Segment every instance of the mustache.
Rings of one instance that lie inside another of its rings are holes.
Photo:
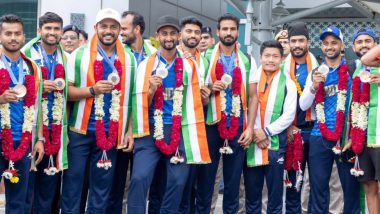
[[[231,38],[232,39],[236,39],[232,36],[225,36],[224,39]]]

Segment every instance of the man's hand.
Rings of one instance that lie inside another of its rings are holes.
[[[227,87],[227,85],[223,82],[219,80],[218,80],[212,85],[212,89],[215,93],[215,91],[222,91],[226,89]]]
[[[372,84],[378,84],[380,87],[380,74],[371,74],[370,77],[371,81],[369,82]]]
[[[289,142],[293,142],[294,138],[293,140],[293,134],[295,131],[299,131],[300,129],[293,125],[291,125],[287,130],[287,141]]]
[[[12,102],[17,102],[18,100],[17,96],[17,92],[11,89],[7,90],[0,96],[0,104],[4,104]]]
[[[201,89],[201,93],[202,99],[208,99],[211,93],[211,90],[207,87],[206,86],[202,86]]]
[[[247,127],[244,131],[239,138],[237,142],[245,149],[247,148],[252,141],[253,135],[253,129]]]
[[[125,148],[123,148],[123,152],[132,152],[133,150],[134,144],[134,140],[133,136],[132,131],[128,131],[125,135],[123,145],[124,143]]]
[[[269,145],[269,141],[270,140],[266,139],[259,142],[256,142],[256,145],[261,149],[266,149]]]
[[[57,87],[55,82],[50,80],[44,80],[43,83],[43,92],[46,93],[46,92],[49,93],[54,91],[57,90]]]
[[[32,154],[33,159],[35,157],[36,153],[38,153],[38,157],[35,163],[36,163],[37,166],[42,160],[44,155],[44,146],[42,141],[37,141],[37,142],[34,146]]]
[[[149,80],[149,92],[153,94],[156,92],[157,88],[161,86],[162,84],[162,79],[161,77],[156,75],[152,75]]]
[[[342,150],[342,152],[344,152],[351,148],[352,144],[352,140],[350,138],[344,146]]]
[[[254,129],[253,134],[253,140],[257,143],[262,141],[268,138],[267,137],[265,134],[265,133],[263,129]]]
[[[320,83],[325,81],[325,77],[326,78],[322,73],[317,70],[313,73],[313,84],[312,86],[315,91],[318,90],[319,86]]]
[[[106,80],[101,80],[97,82],[93,87],[95,94],[96,95],[107,93],[110,93],[111,92],[113,88],[113,84],[110,82]]]

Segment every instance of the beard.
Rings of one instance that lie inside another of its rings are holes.
[[[189,48],[196,48],[198,45],[200,41],[196,40],[196,42],[192,44],[188,41],[191,39],[195,39],[194,38],[190,38],[188,39],[183,39],[182,41],[185,46]]]
[[[41,40],[42,40],[44,44],[51,46],[55,46],[55,45],[59,44],[60,41],[59,40],[57,37],[58,36],[53,36],[56,38],[56,42],[49,42],[46,38],[41,36]]]
[[[230,46],[234,45],[237,40],[237,37],[235,38],[231,36],[227,36],[223,38],[219,37],[221,43],[226,46]],[[225,40],[228,38],[232,38],[232,40],[230,41]]]
[[[114,44],[115,44],[115,43],[117,40],[118,39],[115,35],[111,34],[107,34],[103,36],[102,36],[98,34],[99,41],[104,45],[106,46],[110,46]],[[109,42],[103,41],[104,37],[105,37],[107,36],[112,36],[113,38],[113,40]]]
[[[164,42],[159,42],[161,43],[161,47],[166,50],[169,51],[170,51],[176,48],[176,44],[173,40],[173,42],[168,42],[162,41]],[[171,43],[173,44],[172,46],[167,43]]]
[[[13,47],[10,45],[6,44],[2,44],[2,48],[6,51],[12,53],[20,51],[23,45],[22,43],[18,43],[18,46],[14,47]]]
[[[126,36],[126,38],[127,39],[123,40],[123,43],[130,46],[131,45],[136,41],[136,37],[134,36],[132,37]]]
[[[308,49],[298,48],[292,48],[290,51],[293,57],[300,58],[304,56],[305,56],[308,51]],[[300,53],[295,53],[295,49],[296,51],[297,49],[303,51]]]

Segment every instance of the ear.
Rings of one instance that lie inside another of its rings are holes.
[[[41,29],[39,28],[37,28],[37,31],[38,35],[41,35]]]
[[[157,31],[155,34],[156,41],[157,39],[159,42],[159,37],[158,39],[159,36]]]
[[[219,38],[219,29],[217,29],[216,34]]]
[[[135,32],[133,33],[137,34],[137,33],[142,35],[141,30],[141,28],[138,24],[134,29]]]

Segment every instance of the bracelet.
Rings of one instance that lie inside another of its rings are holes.
[[[93,87],[91,87],[90,86],[89,91],[92,96],[95,96],[95,92]]]
[[[47,142],[46,141],[45,137],[41,136],[39,136],[37,140],[37,141],[41,141],[43,143]]]

